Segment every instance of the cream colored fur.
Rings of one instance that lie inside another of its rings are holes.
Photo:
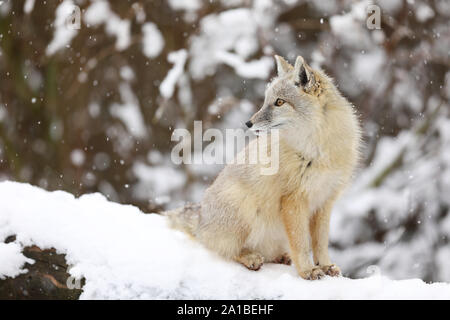
[[[269,146],[274,150],[279,147],[279,171],[273,175],[260,175],[260,164],[236,164],[226,166],[206,192],[198,211],[180,209],[168,213],[175,226],[186,231],[207,247],[226,258],[233,259],[254,270],[259,269],[264,261],[288,263],[290,256],[300,276],[306,279],[316,279],[326,274],[333,276],[340,274],[339,268],[330,261],[328,250],[329,221],[334,201],[349,182],[357,162],[360,139],[360,128],[353,107],[338,91],[330,79],[322,71],[314,70],[305,63],[302,57],[298,57],[294,67],[280,57],[276,56],[278,75],[267,87],[264,105],[251,119],[254,132],[276,128],[280,130],[280,146]],[[249,153],[256,152],[257,139],[254,139],[237,157],[248,157]],[[283,99],[284,105],[275,106],[276,99]],[[313,262],[309,257],[312,248]]]

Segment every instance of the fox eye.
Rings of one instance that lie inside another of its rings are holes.
[[[275,106],[281,106],[286,102],[282,99],[279,99],[279,97],[275,102]]]

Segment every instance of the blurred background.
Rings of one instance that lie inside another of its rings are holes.
[[[343,94],[356,106],[364,131],[363,160],[352,185],[334,209],[331,231],[332,259],[351,277],[366,277],[368,265],[378,265],[382,273],[396,279],[418,277],[428,281],[450,281],[450,109],[448,100],[450,95],[450,1],[384,0],[380,1],[234,0],[156,0],[152,1],[58,0],[35,1],[6,0],[0,2],[0,179],[27,182],[49,190],[65,190],[77,196],[85,193],[100,192],[113,201],[135,205],[148,214],[181,205],[186,201],[198,201],[221,167],[202,165],[174,165],[170,159],[172,131],[176,128],[193,129],[193,120],[203,120],[203,128],[243,128],[243,124],[262,104],[265,85],[275,73],[273,54],[283,55],[293,63],[297,55],[302,55],[313,67],[321,68],[334,78]],[[380,29],[367,28],[368,8],[373,3],[380,8]]]

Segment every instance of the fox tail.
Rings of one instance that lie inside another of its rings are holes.
[[[189,203],[184,206],[176,209],[163,212],[162,215],[168,217],[171,227],[175,229],[183,231],[190,235],[194,237],[196,228],[199,224],[200,215],[201,209],[201,204],[197,203],[193,204]]]

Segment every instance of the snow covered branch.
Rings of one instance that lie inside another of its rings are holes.
[[[395,281],[376,273],[367,278],[355,280],[346,278],[326,278],[319,281],[306,281],[297,276],[293,267],[283,265],[267,264],[258,272],[253,272],[233,262],[225,261],[178,231],[169,229],[164,218],[156,214],[144,214],[135,207],[111,202],[99,194],[82,195],[79,199],[63,191],[48,192],[30,185],[12,182],[1,182],[0,187],[0,280],[0,298],[7,298],[9,294],[34,298],[39,297],[39,291],[48,297],[67,298],[79,298],[116,299],[184,298],[189,299],[348,299],[439,298],[450,299],[450,285],[443,283],[427,284],[418,279]],[[81,290],[76,287],[77,282],[82,285]],[[22,268],[26,265],[28,270]]]

